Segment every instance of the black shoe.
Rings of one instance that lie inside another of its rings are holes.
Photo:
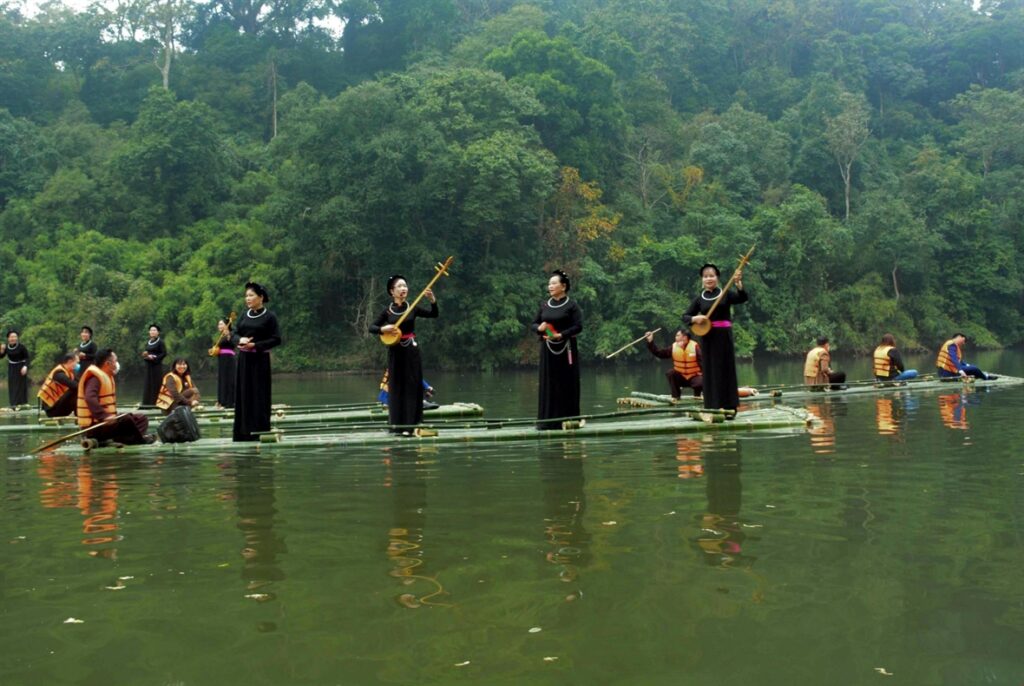
[[[423,410],[431,410],[436,409],[440,407],[440,405],[428,400],[423,400]]]
[[[147,434],[143,436],[143,444],[152,444],[156,442],[157,437],[153,434]]]
[[[996,380],[1000,377],[999,376],[994,374],[987,374],[986,376],[986,380]]]

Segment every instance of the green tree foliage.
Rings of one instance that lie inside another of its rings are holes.
[[[416,294],[438,261],[455,254],[454,274],[437,285],[442,319],[423,324],[431,364],[489,366],[530,362],[536,348],[524,329],[543,294],[547,268],[567,269],[587,316],[580,354],[594,359],[651,328],[673,328],[700,285],[696,267],[711,259],[729,275],[740,254],[758,245],[745,279],[753,299],[735,315],[738,350],[800,353],[817,335],[828,334],[840,349],[868,351],[887,330],[906,347],[932,348],[956,329],[989,346],[1024,341],[1024,127],[1024,18],[1018,2],[936,3],[919,0],[532,0],[211,0],[187,4],[126,0],[80,12],[49,2],[32,18],[0,3],[0,325],[20,327],[28,345],[46,358],[72,345],[83,322],[132,365],[151,320],[163,325],[174,354],[187,354],[202,366],[217,318],[241,306],[241,285],[254,278],[267,283],[286,331],[280,368],[378,367],[384,355],[365,330],[384,304],[386,275],[404,272]],[[169,5],[183,11],[154,23],[154,11]]]

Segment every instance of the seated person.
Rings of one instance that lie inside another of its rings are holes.
[[[155,436],[147,434],[149,419],[144,413],[126,413],[118,415],[116,404],[116,384],[115,377],[119,369],[116,353],[111,349],[104,349],[97,354],[93,363],[81,374],[77,394],[76,413],[78,424],[82,429],[96,428],[89,431],[86,436],[97,441],[101,445],[134,444],[151,443],[155,441]]]
[[[940,378],[953,378],[958,377],[965,378],[969,376],[981,379],[994,379],[999,377],[987,374],[975,365],[967,364],[963,359],[963,346],[966,341],[965,335],[958,332],[950,339],[945,342],[940,349],[936,361],[937,372]]]
[[[819,389],[831,383],[830,390],[840,390],[846,379],[846,373],[833,370],[830,366],[830,343],[828,337],[822,336],[817,339],[817,346],[809,351],[805,359],[804,376],[805,385]]]
[[[164,375],[155,405],[166,414],[170,414],[176,407],[183,405],[193,408],[199,405],[199,392],[191,378],[189,362],[184,358],[179,358],[174,361],[171,371]]]
[[[654,333],[649,331],[645,335],[648,349],[655,357],[663,359],[672,359],[674,368],[666,372],[666,377],[669,383],[672,399],[678,401],[681,397],[682,388],[685,386],[691,388],[694,397],[701,397],[703,389],[702,360],[700,347],[698,343],[691,339],[687,331],[680,329],[675,332],[675,340],[670,348],[659,348],[653,343]]]
[[[75,379],[74,369],[77,363],[77,356],[67,352],[59,358],[58,363],[49,373],[43,383],[37,397],[47,417],[66,417],[71,415],[75,412],[78,383]]]
[[[427,410],[439,408],[441,406],[432,400],[435,390],[425,379],[422,382],[424,391],[423,408]],[[385,370],[379,386],[380,390],[377,401],[387,407],[389,398],[388,370]]]
[[[915,378],[918,374],[915,369],[906,369],[896,345],[894,336],[889,333],[885,333],[873,354],[873,373],[877,381],[902,381]]]

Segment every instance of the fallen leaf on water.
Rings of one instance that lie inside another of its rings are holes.
[[[131,580],[135,578],[134,576],[122,576],[117,578],[119,579],[117,580],[123,581],[127,580]]]
[[[559,658],[556,656],[547,656],[542,659],[546,662],[553,662],[558,660]]]
[[[888,671],[883,667],[877,667],[873,669],[880,674],[887,676],[892,676],[895,674],[893,673]]]
[[[462,667],[466,666],[470,664],[470,663],[469,659],[467,661],[459,663],[455,663],[454,667],[455,666],[458,667]]]
[[[665,512],[665,516],[670,515],[675,515],[676,513],[676,511],[670,511],[666,513]]]
[[[104,588],[108,590],[121,590],[127,587],[128,586],[122,585],[119,585],[115,586],[105,586]]]
[[[64,620],[63,624],[80,624],[84,623],[84,620],[77,619],[73,617],[69,617],[68,619]]]
[[[256,593],[251,593],[253,594],[248,594],[244,596],[245,598],[252,599],[259,601],[263,601],[270,598],[270,594]]]
[[[542,631],[542,627],[532,627],[527,631],[530,633],[538,633]]]
[[[610,521],[602,522],[603,525],[608,526],[612,526],[617,524],[617,522],[613,520]]]

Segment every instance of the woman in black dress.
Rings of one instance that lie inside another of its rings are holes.
[[[735,283],[738,290],[731,290],[724,295],[711,317],[711,329],[701,340],[703,371],[703,385],[704,407],[708,409],[736,409],[739,403],[738,386],[735,362],[735,351],[732,331],[731,306],[749,301],[742,284],[742,270],[737,270]],[[684,328],[688,328],[693,323],[699,323],[708,319],[707,313],[721,292],[719,284],[720,272],[717,266],[709,263],[702,266],[700,270],[703,288],[701,293],[684,313],[682,317]]]
[[[538,430],[559,429],[562,422],[545,420],[580,415],[580,383],[579,360],[576,337],[582,330],[582,311],[578,304],[567,296],[572,284],[564,272],[557,270],[551,274],[547,287],[550,298],[543,301],[530,329],[540,338],[540,373],[538,403]]]
[[[142,357],[145,363],[142,398],[140,407],[155,407],[157,397],[160,391],[164,374],[162,363],[167,354],[165,343],[162,339],[160,327],[152,323],[149,329],[149,338],[142,352]]]
[[[423,377],[421,359],[415,333],[416,318],[437,318],[439,313],[435,295],[428,289],[424,292],[431,304],[429,309],[418,306],[409,313],[398,329],[402,335],[400,341],[388,348],[389,397],[388,401],[389,423],[395,433],[409,432],[409,428],[422,422],[423,408]],[[390,333],[396,329],[395,323],[411,307],[407,300],[409,290],[405,277],[395,274],[387,280],[387,292],[393,300],[368,328],[372,334]]]
[[[221,408],[233,408],[235,400],[236,358],[235,346],[232,340],[232,328],[229,317],[224,317],[217,322],[218,329],[220,336],[216,346],[218,350],[217,356],[218,382],[217,400],[216,407]]]
[[[75,372],[76,376],[80,377],[88,367],[92,365],[98,351],[98,346],[92,339],[93,335],[93,331],[90,326],[85,325],[81,328],[80,337],[81,342],[78,345],[76,353],[78,361],[75,368]]]
[[[28,389],[29,383],[28,374],[29,352],[20,341],[19,332],[15,330],[10,330],[7,335],[7,341],[6,346],[0,344],[0,358],[6,356],[8,361],[7,372],[9,399],[9,404],[12,409],[28,403]]]
[[[258,441],[257,433],[269,431],[271,427],[271,408],[272,386],[270,350],[282,343],[281,334],[275,314],[266,308],[269,298],[267,290],[258,283],[251,282],[246,284],[245,299],[247,310],[240,318],[232,339],[238,350],[235,392],[233,435],[233,441]]]

